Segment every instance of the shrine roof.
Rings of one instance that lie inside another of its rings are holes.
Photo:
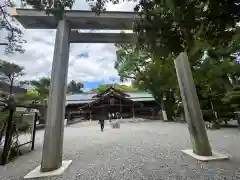
[[[122,94],[117,94],[112,92],[109,92],[105,93],[97,98],[94,96],[95,98],[90,103],[86,104],[85,105],[81,107],[81,109],[89,106],[89,107],[93,106],[98,103],[102,101],[105,101],[107,99],[113,99],[111,98],[122,100],[123,102],[135,104],[135,101],[133,101],[129,98],[127,98],[121,95]],[[140,105],[137,101],[136,104]]]
[[[151,94],[147,92],[138,91],[134,92],[124,92],[130,96],[130,98],[153,98],[152,94]]]
[[[92,97],[95,98],[100,98],[100,97],[105,95],[108,94],[117,94],[123,97],[124,98],[130,97],[131,96],[126,93],[120,90],[115,88],[112,86],[111,86],[109,87],[103,91],[98,93],[94,96]]]
[[[90,93],[92,94],[84,93],[79,93],[77,94],[67,94],[66,97],[66,101],[73,101],[86,100],[90,100],[93,98],[91,97],[97,94],[93,93],[95,94]]]
[[[89,103],[93,101],[95,100],[92,97],[96,95],[96,93],[92,94],[94,93],[89,94],[85,93],[80,93],[82,94],[67,94],[66,97],[66,105],[73,104],[82,104]],[[153,96],[150,93],[138,91],[136,92],[123,92],[129,95],[130,96],[126,98],[128,99],[132,99],[131,100],[136,102],[139,101],[154,101],[154,100]]]

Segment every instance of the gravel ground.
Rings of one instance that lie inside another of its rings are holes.
[[[112,129],[107,125],[104,132],[100,132],[100,127],[96,124],[89,126],[84,126],[80,124],[75,124],[65,128],[64,147],[64,159],[74,161],[62,176],[43,178],[39,178],[39,180],[61,180],[65,179],[72,180],[143,180],[201,180],[235,180],[240,179],[240,147],[239,138],[240,133],[239,129],[223,129],[208,132],[213,148],[219,152],[231,155],[231,160],[202,163],[182,153],[180,149],[185,149],[191,147],[186,124],[178,123],[148,122],[140,123],[127,123],[121,124],[121,129]],[[38,131],[36,138],[36,150],[17,159],[4,167],[0,167],[0,180],[22,180],[23,176],[40,164],[43,135],[43,131]]]

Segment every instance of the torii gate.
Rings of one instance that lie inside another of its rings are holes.
[[[29,173],[25,178],[29,178],[56,175],[60,174],[70,165],[71,161],[62,161],[63,139],[64,123],[65,101],[69,56],[69,49],[70,43],[133,43],[136,39],[133,33],[119,34],[121,33],[80,33],[75,29],[88,29],[123,30],[132,30],[133,20],[139,17],[137,13],[131,12],[104,12],[97,16],[94,12],[88,11],[70,10],[66,10],[63,20],[57,21],[53,15],[46,15],[45,11],[39,11],[31,9],[19,9],[13,8],[13,16],[27,29],[57,29],[55,43],[51,79],[51,84],[48,105],[47,117],[44,140],[41,166]],[[189,63],[185,53],[181,53],[175,61],[175,65],[184,106],[185,114],[189,129],[190,137],[193,147],[191,150],[184,150],[184,152],[200,160],[223,159],[227,159],[227,156],[217,154],[212,152],[208,139],[195,87]]]

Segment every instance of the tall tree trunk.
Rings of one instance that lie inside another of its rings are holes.
[[[9,92],[10,96],[13,92],[13,79],[10,79]]]
[[[13,119],[14,109],[10,109],[9,111],[9,115],[7,125],[6,131],[5,140],[3,151],[1,158],[1,165],[5,165],[8,161],[8,156],[11,149],[12,140],[13,130]]]
[[[162,111],[166,111],[166,113],[168,121],[173,121],[174,113],[173,109],[174,107],[175,101],[172,99],[175,97],[171,96],[170,95],[168,91],[166,94],[166,99],[167,100],[163,101],[163,93],[159,93],[155,91],[155,87],[154,87],[149,79],[142,73],[138,67],[136,67],[136,69],[142,76],[143,80],[148,86],[148,88],[151,92],[153,96],[156,101],[160,106],[162,110]]]
[[[0,145],[2,143],[2,139],[4,135],[4,131],[5,133],[4,129],[5,131],[7,121],[4,121],[3,125],[0,130]]]
[[[165,103],[165,109],[168,121],[172,121],[174,120],[173,116],[174,118],[174,114],[171,104],[167,103]]]

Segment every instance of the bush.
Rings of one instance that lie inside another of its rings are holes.
[[[233,87],[232,90],[229,91],[225,96],[223,100],[223,101],[227,103],[236,111],[240,111],[240,102],[239,104],[240,100],[240,85]]]
[[[203,110],[202,112],[206,127],[210,129],[219,129],[220,127],[220,122],[217,118],[216,120],[215,112],[211,109],[212,110]]]
[[[211,109],[209,110],[202,110],[203,117],[204,121],[206,121],[210,123],[214,121],[216,121],[216,119],[214,111]]]

